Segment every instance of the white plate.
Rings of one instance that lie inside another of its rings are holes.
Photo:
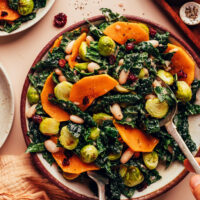
[[[22,23],[20,27],[14,31],[10,33],[5,32],[1,31],[0,32],[0,37],[2,36],[6,36],[15,34],[23,31],[29,28],[35,24],[43,18],[51,8],[53,5],[55,1],[56,0],[47,0],[46,6],[43,8],[41,8],[37,11],[36,16],[34,19],[26,22]]]
[[[2,64],[0,64],[0,149],[5,142],[9,134],[10,130],[12,126],[14,115],[14,99],[13,92],[10,81],[9,80],[4,69],[3,68]]]

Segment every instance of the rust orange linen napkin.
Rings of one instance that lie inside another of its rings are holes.
[[[10,155],[0,156],[0,200],[72,200],[66,193],[51,183],[38,172],[33,165],[29,154],[24,154],[19,156],[14,156]]]

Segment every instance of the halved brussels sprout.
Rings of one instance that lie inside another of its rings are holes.
[[[96,127],[94,127],[90,129],[90,136],[89,137],[90,139],[95,141],[99,136],[100,134],[100,129]]]
[[[115,45],[116,47],[115,43],[110,37],[106,36],[102,36],[99,40],[98,44],[98,48],[99,52],[102,56],[109,56],[113,54],[115,49]]]
[[[54,91],[54,93],[57,99],[62,100],[63,100],[67,101],[69,98],[70,92],[73,85],[70,83],[66,81],[64,81],[59,83],[55,86]]]
[[[30,86],[28,90],[27,95],[28,100],[31,105],[36,104],[38,103],[39,99],[39,95],[37,91],[34,87]]]
[[[111,153],[108,155],[108,159],[112,161],[119,159],[121,156],[121,152],[117,154]]]
[[[77,68],[80,70],[86,70],[88,68],[88,64],[90,63],[86,62],[84,63],[76,63],[75,66]]]
[[[143,160],[147,168],[151,170],[155,169],[157,167],[159,159],[157,152],[153,151],[149,153],[143,153]]]
[[[94,162],[97,158],[99,153],[97,149],[94,145],[87,145],[83,147],[80,152],[82,161],[86,163],[90,163]]]
[[[139,79],[142,79],[149,76],[149,74],[148,69],[144,68],[143,67],[140,71],[139,75],[138,76]]]
[[[158,70],[157,75],[159,77],[167,84],[170,85],[172,85],[174,81],[174,78],[172,74],[171,73],[164,70]]]
[[[19,0],[18,5],[18,12],[19,14],[24,16],[29,14],[33,12],[34,6],[34,1],[32,0]]]
[[[169,109],[169,107],[166,101],[160,102],[158,98],[152,98],[154,99],[149,99],[146,101],[145,108],[147,111],[152,117],[160,119],[164,117],[167,113]]]
[[[93,120],[99,125],[103,123],[103,121],[108,120],[113,120],[113,117],[105,113],[96,113],[98,114],[93,114]]]
[[[178,88],[176,92],[176,95],[177,99],[181,100],[179,101],[187,102],[191,100],[192,96],[192,91],[189,85],[184,81],[177,81],[177,88]]]
[[[59,130],[60,122],[59,122],[52,118],[46,118],[44,119],[43,119],[39,126],[39,129],[42,134],[46,135],[50,135],[50,136],[58,134]]]
[[[128,167],[124,165],[120,165],[119,172],[119,173],[122,178],[126,175],[128,168]]]
[[[73,180],[77,178],[80,174],[76,174],[63,172],[63,177],[67,180]]]
[[[144,177],[142,173],[141,172],[138,167],[133,166],[129,166],[125,175],[123,178],[123,181],[125,185],[129,187],[133,187],[137,185],[138,185],[144,181]]]
[[[123,93],[127,93],[131,91],[122,86],[118,84],[116,87],[115,87],[118,92]]]
[[[59,140],[62,145],[65,149],[72,150],[76,148],[79,142],[79,139],[74,137],[70,132],[67,127],[68,126],[64,126],[64,128],[63,126],[60,132],[60,135]]]
[[[88,45],[87,44],[85,41],[83,41],[80,46],[79,51],[79,55],[81,59],[85,61],[90,61],[88,60],[90,59],[86,58],[87,50]]]

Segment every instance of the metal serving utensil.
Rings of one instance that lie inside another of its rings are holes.
[[[176,104],[171,111],[169,111],[167,115],[164,119],[160,121],[160,127],[165,126],[168,132],[173,138],[176,141],[180,148],[183,153],[189,161],[192,166],[194,170],[197,174],[200,174],[200,167],[196,160],[195,159],[193,155],[190,151],[182,138],[178,132],[174,123],[173,124],[173,119],[177,111],[177,102]],[[158,77],[157,76],[157,80],[159,80],[162,84],[163,86],[167,88],[174,94],[173,92],[167,84],[165,84],[163,80]]]
[[[87,174],[90,178],[96,182],[98,188],[98,192],[99,200],[106,200],[105,191],[105,184],[108,184],[108,179],[104,177],[103,177],[100,175],[92,171],[88,171]]]

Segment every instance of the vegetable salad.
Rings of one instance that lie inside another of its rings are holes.
[[[176,160],[182,162],[184,157],[177,144],[164,128],[159,126],[160,121],[165,118],[169,111],[178,103],[178,112],[174,119],[178,131],[191,151],[196,151],[196,146],[189,133],[188,116],[200,114],[200,106],[195,104],[196,94],[200,86],[200,81],[194,79],[194,73],[195,63],[185,50],[169,42],[169,32],[161,32],[143,23],[137,22],[130,22],[124,17],[103,7],[102,11],[105,16],[105,21],[97,25],[90,23],[87,27],[83,27],[70,32],[66,32],[55,41],[46,58],[35,65],[32,69],[34,73],[29,74],[30,86],[26,95],[31,106],[27,111],[29,126],[28,135],[32,141],[26,152],[40,152],[49,164],[56,162],[60,171],[67,180],[87,178],[85,172],[93,170],[109,179],[109,183],[106,188],[107,199],[120,199],[121,193],[130,199],[136,190],[140,191],[162,178],[156,168],[161,162],[168,166]],[[170,89],[164,86],[163,82],[168,85]],[[97,188],[92,188],[95,193]]]

